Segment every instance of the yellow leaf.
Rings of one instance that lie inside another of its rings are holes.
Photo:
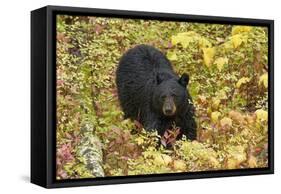
[[[182,48],[187,48],[188,46],[194,39],[195,34],[190,32],[183,32],[185,33],[180,33],[176,35],[172,36],[171,41],[173,45],[180,44],[184,47]]]
[[[161,155],[164,161],[165,165],[167,165],[172,162],[172,159],[169,155],[163,154]]]
[[[138,138],[135,138],[135,140],[138,146],[139,145],[140,145],[144,143],[144,138],[140,137],[136,137]]]
[[[234,35],[246,32],[250,32],[252,29],[252,27],[250,26],[234,26],[232,29],[232,35]]]
[[[154,164],[157,165],[161,165],[159,166],[163,165],[167,165],[172,162],[172,161],[171,157],[165,154],[157,154],[154,158]]]
[[[231,40],[229,41],[228,41],[224,43],[223,42],[224,49],[228,51],[233,50],[233,44]]]
[[[212,47],[212,45],[209,40],[205,39],[207,38],[200,37],[198,41],[199,46],[202,50],[202,48],[207,48]]]
[[[217,111],[213,112],[211,114],[211,120],[213,123],[217,123],[218,120],[221,115],[221,113]]]
[[[241,163],[245,161],[247,159],[247,155],[246,154],[245,149],[244,147],[239,145],[240,146],[232,146],[230,150],[229,151],[230,155],[231,153],[231,157],[232,157],[237,160],[237,161]]]
[[[154,158],[153,164],[154,163],[156,165],[160,165],[160,166],[165,164],[164,160],[163,159],[160,155],[156,155]]]
[[[220,57],[216,59],[214,63],[217,67],[220,72],[223,68],[224,66],[224,65],[228,63],[228,58],[226,57]]]
[[[228,118],[229,117],[224,117],[224,118],[220,120],[220,123],[222,127],[226,127],[227,126],[231,127],[232,125],[232,119]]]
[[[229,155],[228,154],[227,166],[230,170],[231,169],[239,167],[240,164],[247,160],[247,155],[244,147],[239,145],[240,146],[232,146],[228,147],[227,151]]]
[[[178,60],[178,58],[175,52],[170,52],[170,50],[167,54],[167,58],[172,61],[174,61]]]
[[[255,168],[259,165],[257,165],[257,161],[256,157],[255,157],[251,155],[248,160],[248,164],[250,168]]]
[[[218,109],[220,104],[221,100],[217,98],[213,98],[212,103],[212,108],[217,109]]]
[[[223,88],[221,91],[220,89],[217,93],[217,98],[221,100],[226,99],[228,99],[226,92]]]
[[[227,169],[237,169],[239,167],[239,163],[236,159],[230,158],[228,158],[226,164]]]
[[[260,109],[259,109],[255,111],[256,116],[259,121],[267,121],[268,119],[268,112],[264,110]]]
[[[240,88],[242,84],[248,83],[250,80],[250,78],[246,77],[242,77],[241,80],[240,78],[236,84],[236,87],[239,88]]]
[[[259,85],[262,85],[262,83],[264,87],[267,88],[268,88],[268,73],[266,73],[262,75],[259,79]]]
[[[189,32],[178,33],[177,35],[173,35],[171,39],[172,45],[181,44],[183,48],[187,48],[188,47],[190,43],[194,42],[198,43],[199,48],[204,49],[202,48],[207,48],[212,47],[212,46],[211,42],[207,39],[201,36],[195,32],[193,31],[187,31]]]
[[[203,52],[203,56],[204,62],[207,67],[211,67],[210,66],[213,60],[213,58],[215,54],[215,48],[213,47],[211,48],[202,48]]]
[[[217,167],[220,165],[219,161],[217,160],[218,159],[212,156],[211,157],[210,155],[209,160],[212,165],[212,166]]]
[[[176,160],[173,162],[173,166],[175,170],[181,171],[185,171],[186,169],[186,165],[184,161],[182,160]]]
[[[243,36],[240,34],[235,34],[237,35],[233,35],[231,38],[231,41],[233,45],[234,48],[236,48],[240,46],[242,44],[243,40]]]

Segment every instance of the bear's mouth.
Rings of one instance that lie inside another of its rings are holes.
[[[170,111],[165,111],[163,112],[165,116],[170,116],[168,117],[174,116],[175,113]]]

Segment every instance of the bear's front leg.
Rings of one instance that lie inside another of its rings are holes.
[[[161,136],[164,134],[165,128],[163,125],[163,123],[160,118],[156,115],[152,113],[151,112],[148,116],[147,114],[143,122],[144,128],[149,131],[154,130],[155,130],[159,133],[157,134]]]
[[[195,120],[193,116],[189,115],[186,115],[186,117],[182,118],[179,119],[177,123],[177,126],[181,128],[182,135],[183,134],[188,138],[186,139],[192,140],[196,140],[197,136],[197,125]]]
[[[197,137],[196,130],[195,128],[184,128],[183,130],[183,134],[188,138],[186,139],[192,140],[196,140]]]
[[[147,120],[144,124],[144,128],[149,131],[153,130],[157,130],[158,132],[159,128],[159,121],[156,119],[151,119]]]

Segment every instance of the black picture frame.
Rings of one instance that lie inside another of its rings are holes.
[[[47,6],[31,12],[31,182],[38,185],[49,188],[96,185],[142,182],[159,181],[221,177],[248,175],[269,174],[274,174],[274,72],[274,20],[269,20],[205,16],[178,14],[115,10],[84,8],[53,6]],[[268,27],[269,33],[269,53],[268,59],[269,63],[269,99],[269,118],[268,122],[269,126],[268,143],[268,168],[239,169],[197,172],[180,173],[145,175],[118,177],[91,178],[70,180],[56,180],[56,156],[56,76],[56,14],[64,14],[111,17],[161,20],[195,22],[203,23],[232,24],[259,26]]]

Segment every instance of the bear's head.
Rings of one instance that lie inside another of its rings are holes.
[[[157,76],[156,86],[153,92],[153,96],[152,105],[155,110],[162,115],[166,117],[172,117],[177,115],[177,113],[180,113],[182,108],[184,108],[187,102],[187,87],[189,80],[189,75],[184,73],[180,78],[178,78],[172,77],[167,79],[167,78],[159,76]]]

